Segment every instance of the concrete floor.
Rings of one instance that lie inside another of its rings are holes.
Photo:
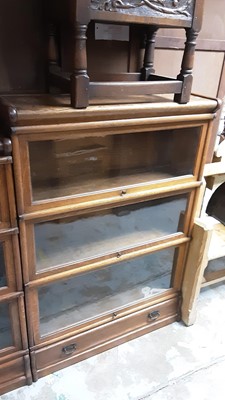
[[[25,387],[4,395],[0,396],[0,400],[150,400],[225,400],[225,285],[221,284],[202,290],[198,303],[198,316],[195,325],[186,328],[182,323],[175,323],[166,327],[84,361],[80,363],[41,379],[30,387]]]

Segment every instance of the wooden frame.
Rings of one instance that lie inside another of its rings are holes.
[[[14,183],[12,173],[11,143],[10,139],[4,139],[0,141],[0,150],[2,157],[0,157],[0,183],[1,187],[0,210],[0,243],[3,248],[3,256],[6,285],[0,288],[0,306],[6,305],[7,309],[12,337],[12,343],[8,346],[5,342],[5,347],[2,346],[0,350],[0,367],[1,371],[0,378],[0,394],[17,388],[26,384],[31,384],[31,373],[28,352],[28,345],[25,312],[23,287],[21,270],[16,210],[14,190]]]
[[[27,337],[26,332],[25,311],[24,306],[24,296],[23,292],[17,292],[19,293],[14,293],[10,295],[0,297],[0,304],[7,304],[9,307],[9,316],[11,325],[13,345],[8,347],[0,350],[0,357],[2,360],[2,357],[12,353],[17,353],[20,351],[28,349]]]
[[[179,188],[194,188],[200,184],[198,180],[202,173],[201,162],[198,154],[202,153],[208,128],[202,118],[208,118],[208,116],[202,115],[197,115],[195,124],[189,121],[181,123],[170,122],[170,119],[165,118],[166,129],[171,130],[186,128],[202,128],[202,132],[197,153],[193,174],[184,176],[150,182],[146,182],[146,184],[134,184],[129,186],[125,185],[111,190],[103,190],[81,196],[72,195],[62,198],[48,199],[40,201],[32,201],[32,190],[30,174],[30,164],[28,148],[28,142],[42,141],[47,140],[58,140],[63,133],[63,139],[76,139],[80,137],[87,137],[92,135],[96,132],[96,128],[103,135],[126,133],[151,132],[155,132],[164,129],[164,125],[158,125],[159,121],[155,121],[151,118],[142,121],[138,119],[136,129],[133,124],[137,121],[129,120],[125,120],[117,121],[116,128],[116,132],[114,121],[106,121],[106,123],[88,123],[87,128],[85,123],[79,124],[63,124],[59,127],[48,125],[48,135],[46,138],[46,131],[43,126],[31,127],[32,134],[26,134],[26,128],[15,128],[18,135],[13,138],[14,157],[15,161],[14,165],[15,171],[19,214],[24,219],[28,219],[33,218],[35,212],[38,218],[56,214],[62,212],[65,206],[65,212],[78,210],[78,209],[101,206],[108,203],[109,195],[112,203],[119,203],[149,196],[156,193],[161,194],[168,191],[175,191]],[[121,196],[121,191],[125,189],[126,195]],[[174,118],[180,121],[180,117]],[[44,209],[48,209],[47,215]]]
[[[201,209],[198,209],[197,216],[194,223],[192,238],[187,258],[183,285],[184,299],[182,307],[182,318],[186,325],[191,325],[195,322],[197,311],[197,301],[201,288],[217,283],[224,282],[225,280],[225,269],[209,272],[205,271],[209,262],[218,259],[225,257],[225,230],[224,225],[214,218],[207,216],[201,216]],[[205,165],[204,172],[204,177],[212,179],[209,186],[212,190],[217,177],[224,177],[225,167],[223,158],[221,161]],[[202,204],[206,186],[206,181],[202,189],[200,197],[200,203]],[[219,179],[219,186],[223,184],[224,178],[221,183]]]
[[[0,243],[3,247],[3,252],[5,265],[4,266],[6,281],[6,286],[0,288],[0,295],[5,295],[5,294],[22,290],[22,286],[21,267],[20,261],[19,246],[17,232],[13,234],[6,232],[8,233],[2,234],[0,231]]]
[[[171,196],[172,192],[168,197],[168,193],[160,196],[160,200],[164,198],[169,200],[171,197],[182,194],[187,196],[187,202],[185,214],[185,218],[183,221],[182,228],[178,226],[178,232],[176,232],[151,239],[146,242],[130,245],[122,249],[121,247],[116,251],[114,250],[103,255],[99,254],[94,257],[81,260],[71,260],[71,261],[61,265],[56,265],[42,271],[36,271],[35,241],[34,232],[34,224],[44,220],[43,219],[39,220],[38,219],[20,222],[20,234],[23,262],[23,272],[25,283],[35,280],[39,281],[43,281],[46,276],[49,279],[51,275],[60,274],[62,277],[66,271],[80,269],[80,273],[83,270],[91,270],[91,265],[96,266],[100,265],[104,266],[116,262],[125,260],[139,254],[145,254],[153,248],[159,249],[169,243],[179,243],[186,240],[191,228],[190,225],[192,220],[191,218],[195,193],[195,191],[184,190],[182,191],[177,191]],[[68,218],[68,215],[60,213],[52,219],[45,219],[44,222],[54,221],[54,219],[60,218]],[[86,210],[85,210],[74,213],[69,213],[69,218],[79,216],[84,214]],[[144,199],[147,200],[153,200],[159,197],[155,195]],[[102,208],[90,210],[93,212],[102,210]],[[129,202],[124,204],[133,204]]]
[[[0,230],[5,229],[12,228],[17,226],[16,215],[15,202],[14,189],[14,185],[12,175],[12,157],[0,157],[0,184],[2,191],[1,190],[0,207]]]
[[[96,317],[78,324],[73,324],[57,331],[48,334],[41,337],[40,332],[38,296],[37,289],[43,285],[56,282],[60,280],[60,277],[56,275],[53,279],[48,281],[47,279],[43,280],[42,283],[33,281],[33,285],[26,285],[26,291],[27,309],[31,318],[28,323],[30,343],[33,349],[38,349],[44,346],[57,342],[59,338],[64,339],[68,338],[72,335],[81,333],[99,326],[104,325],[112,321],[125,318],[135,312],[143,310],[147,307],[158,304],[159,302],[168,300],[175,297],[179,297],[178,286],[176,289],[172,287],[168,289],[162,294],[152,296],[146,300],[140,300],[137,302],[126,305],[116,309],[116,316],[109,311]],[[176,265],[173,265],[173,269],[180,272],[181,274],[183,262],[183,251],[185,251],[188,239],[181,241],[179,247],[176,247],[176,243],[169,243],[164,248],[180,249],[175,260]],[[71,278],[79,274],[79,271],[71,271],[70,278]],[[156,248],[151,250],[153,253],[160,250]],[[171,284],[173,286],[174,277],[173,276]]]
[[[192,240],[188,255],[183,285],[184,299],[182,306],[182,319],[186,325],[191,325],[195,322],[196,316],[196,305],[198,296],[201,288],[212,284],[221,282],[225,280],[225,270],[204,274],[209,261],[222,257],[225,257],[225,248],[224,244],[225,232],[224,226],[213,218],[208,217],[204,220],[199,218],[195,221]],[[217,250],[215,253],[215,247]]]

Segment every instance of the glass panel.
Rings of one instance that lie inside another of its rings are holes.
[[[6,276],[5,265],[4,256],[4,252],[3,243],[0,242],[0,288],[6,286],[7,286]]]
[[[119,207],[96,213],[91,213],[75,217],[60,219],[48,222],[41,223],[34,226],[36,251],[36,269],[38,272],[49,268],[55,266],[73,262],[74,263],[86,259],[96,258],[101,255],[119,251],[126,248],[134,247],[140,244],[166,236],[177,232],[181,212],[186,210],[188,195],[180,195],[167,198],[154,200],[127,206]],[[178,228],[182,231],[182,226]]]
[[[52,140],[29,143],[31,177],[33,193],[33,200],[37,201],[41,200],[93,192],[149,182],[193,173],[193,168],[197,152],[201,129],[197,128],[179,129],[155,132],[123,134],[81,138],[70,140]]]
[[[103,269],[97,270],[65,280],[47,285],[38,289],[39,298],[40,330],[42,336],[64,328],[73,324],[79,323],[88,319],[96,317],[103,313],[110,312],[134,302],[147,299],[166,290],[170,287],[170,279],[173,265],[174,249],[169,248],[165,250],[109,266]]]
[[[11,323],[9,313],[9,308],[8,304],[6,304],[0,303],[0,350],[8,347],[13,346],[13,342],[11,328]]]

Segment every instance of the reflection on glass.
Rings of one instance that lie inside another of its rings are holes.
[[[132,205],[119,207],[96,213],[92,213],[70,218],[57,220],[38,224],[34,226],[35,236],[36,258],[36,268],[38,272],[49,268],[67,263],[74,263],[86,259],[95,258],[101,255],[119,251],[126,248],[130,248],[177,232],[180,214],[186,210],[187,200],[188,195],[180,195],[162,199],[149,201]],[[182,225],[178,228],[182,231]]]
[[[192,174],[199,142],[200,128],[188,128],[153,132],[122,134],[81,138],[66,140],[53,140],[34,142],[29,142],[30,165],[33,196],[34,201],[87,193],[150,182],[188,174]]]
[[[3,243],[0,242],[0,288],[6,286],[7,284],[6,278],[5,267],[4,254]]]
[[[110,266],[103,269],[97,270],[65,280],[47,285],[38,289],[39,299],[40,327],[41,336],[46,335],[63,328],[98,316],[103,313],[109,312],[137,301],[144,300],[167,290],[170,286],[170,279],[173,267],[174,249],[169,248],[165,250],[154,253]]]
[[[9,313],[9,308],[8,304],[6,304],[0,303],[0,349],[3,349],[8,347],[13,346],[13,342],[11,329],[11,325]]]

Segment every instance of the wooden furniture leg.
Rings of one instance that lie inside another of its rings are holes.
[[[200,220],[196,220],[193,229],[192,240],[190,245],[186,262],[184,278],[182,288],[182,297],[181,318],[187,326],[194,324],[196,317],[196,305],[204,275],[204,271],[207,266],[208,262],[208,252],[211,239],[212,235],[212,231],[211,227],[206,224],[202,223]]]
[[[144,80],[148,80],[148,79],[150,75],[151,74],[155,72],[154,67],[154,55],[155,45],[156,35],[158,28],[154,27],[149,27],[147,32],[147,36],[146,41],[144,58],[143,67],[141,71],[141,79]]]
[[[196,44],[196,40],[199,33],[190,28],[187,29],[186,30],[186,37],[187,39],[185,45],[184,53],[182,61],[181,69],[180,73],[177,77],[177,79],[182,81],[183,85],[181,93],[177,94],[175,94],[174,99],[177,103],[184,104],[188,102],[190,98],[192,82],[193,78],[192,71],[193,73],[194,56]]]
[[[85,24],[76,23],[74,29],[74,58],[73,62],[74,66],[72,75],[71,76],[71,106],[74,108],[87,108],[89,101],[89,78],[87,72],[87,65],[86,42],[87,38],[86,33],[87,29],[87,25]]]

